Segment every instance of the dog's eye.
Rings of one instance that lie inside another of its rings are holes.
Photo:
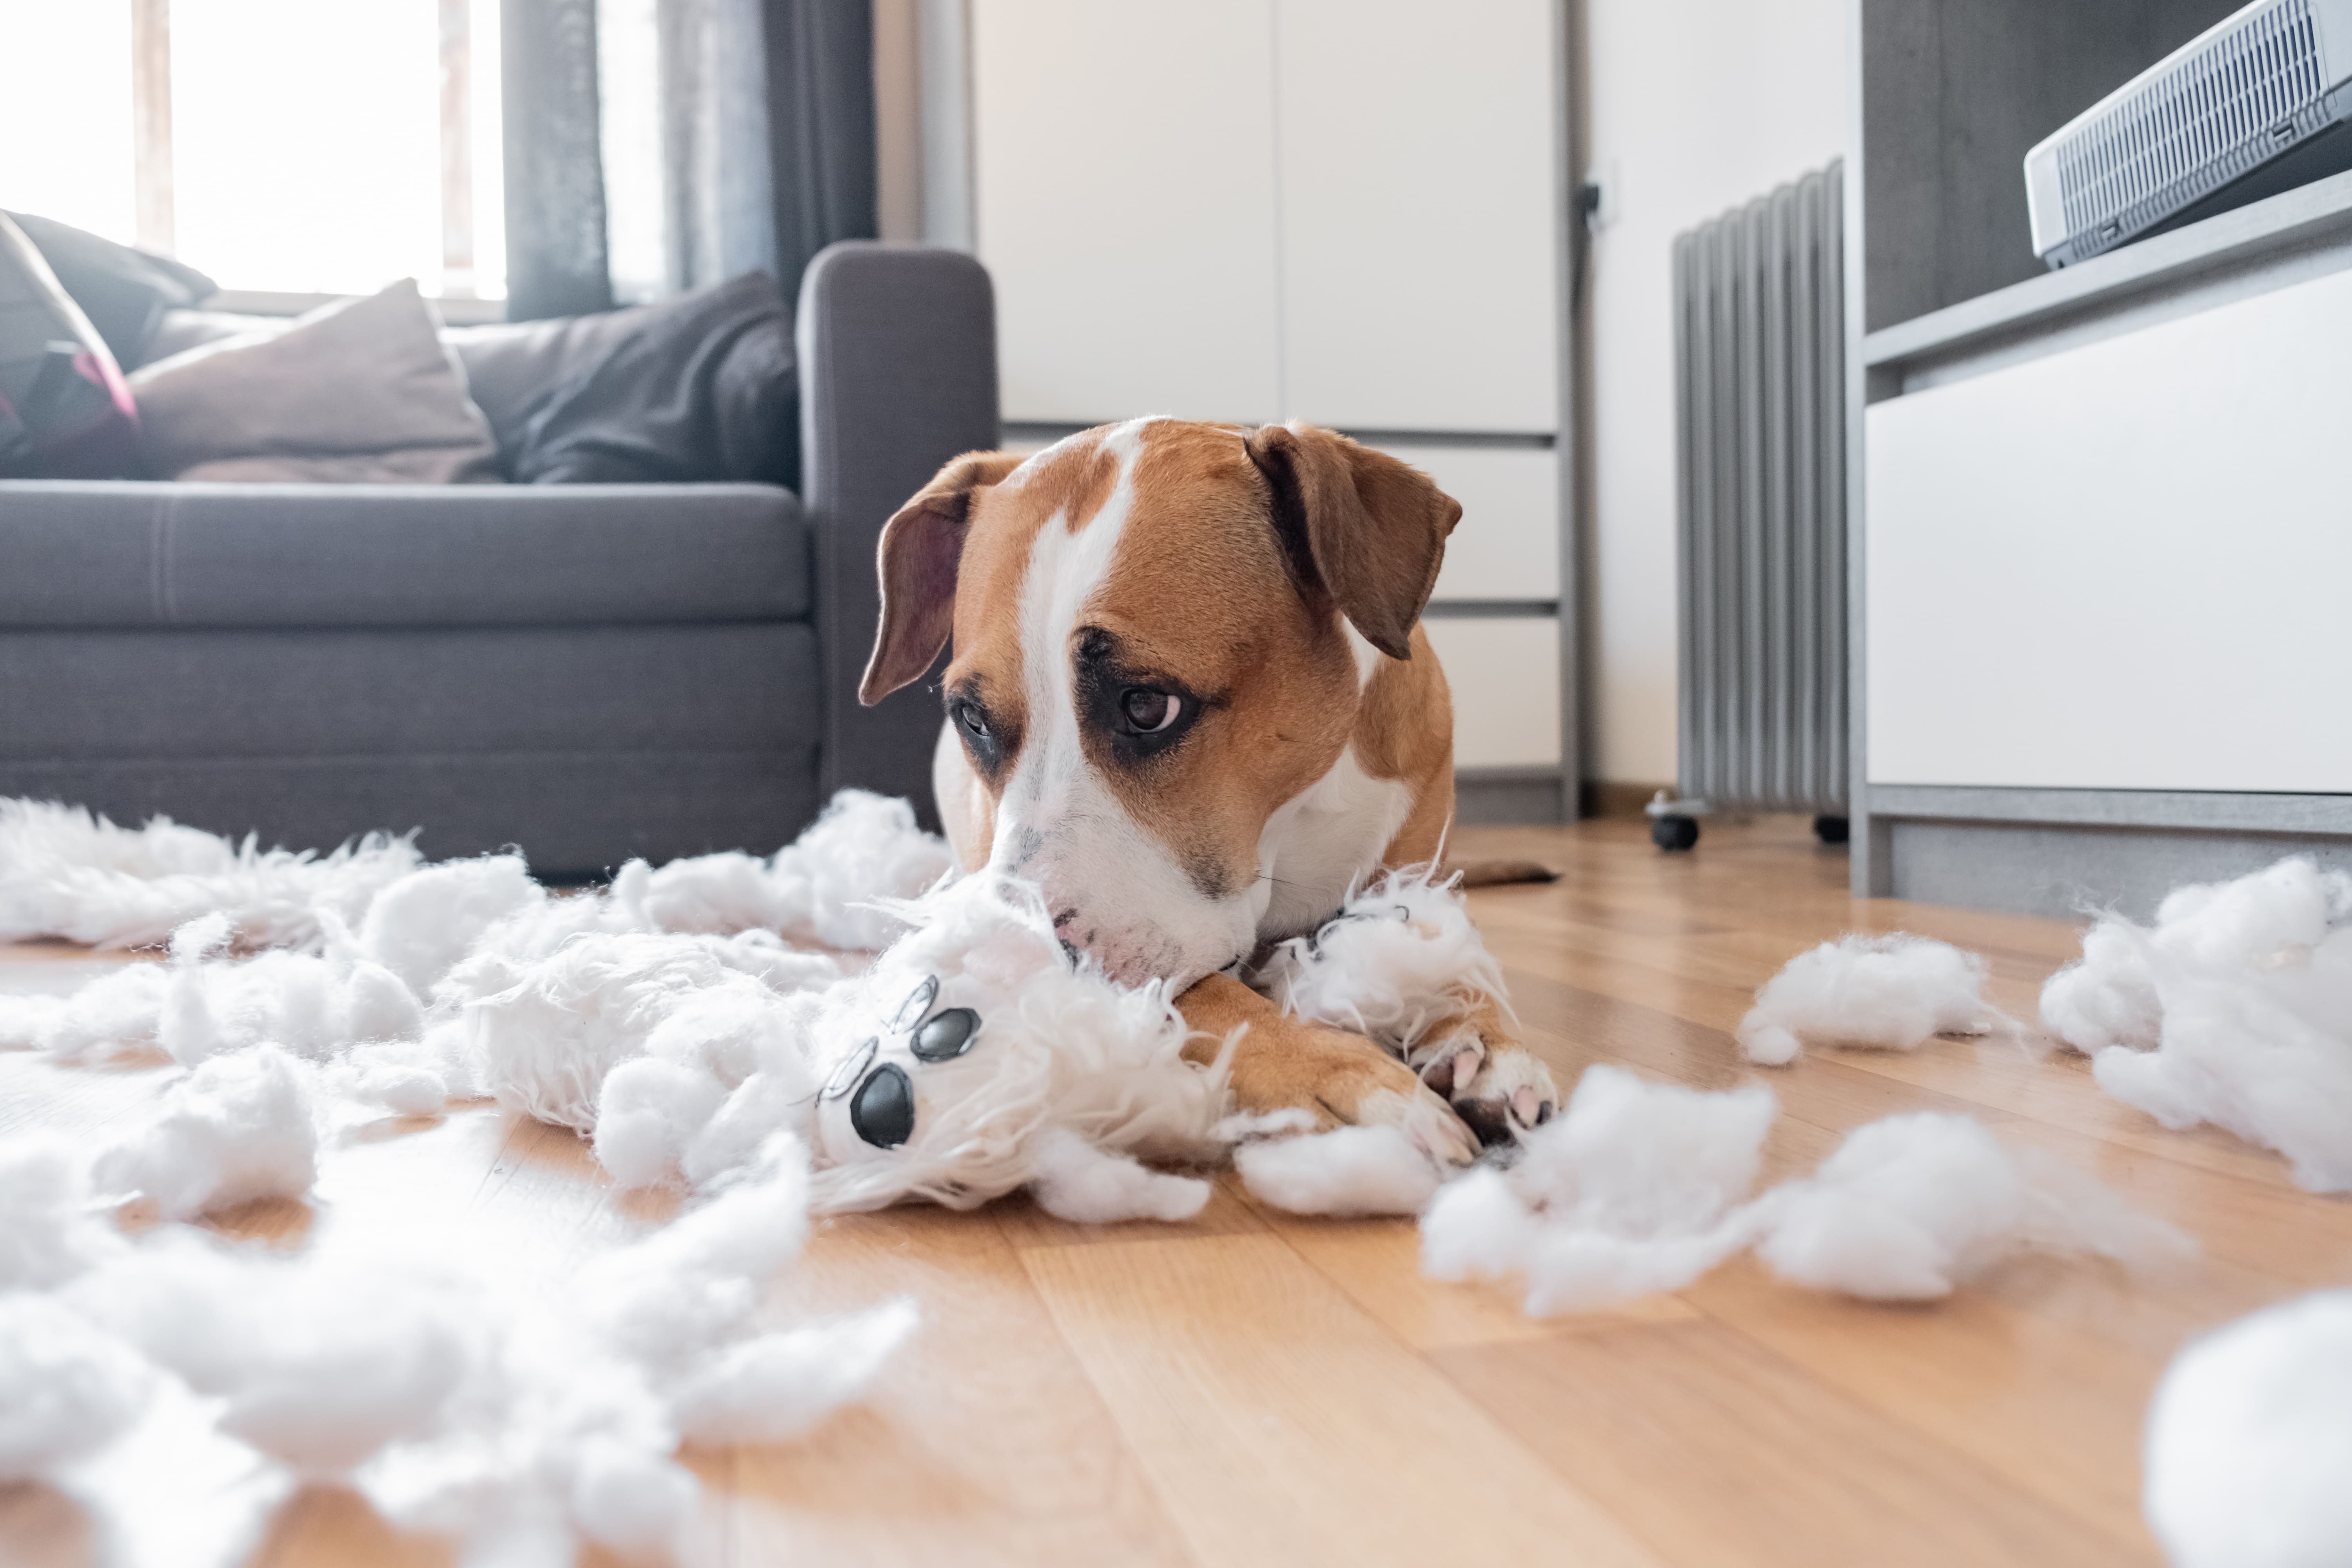
[[[985,740],[992,734],[985,716],[974,704],[959,699],[952,705],[952,715],[958,724],[977,740]]]
[[[1121,706],[1124,720],[1134,733],[1146,734],[1165,731],[1175,724],[1182,714],[1182,700],[1173,694],[1154,689],[1130,688],[1122,694]]]

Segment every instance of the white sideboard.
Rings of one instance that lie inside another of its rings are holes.
[[[2352,271],[2338,271],[1883,400],[1867,410],[1868,778],[1874,784],[2290,793],[2352,792]]]

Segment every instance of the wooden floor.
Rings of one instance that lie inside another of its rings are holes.
[[[696,1456],[709,1495],[695,1557],[709,1563],[1072,1563],[2077,1564],[2158,1561],[2138,1513],[2137,1439],[2147,1396],[2185,1337],[2302,1289],[2352,1280],[2352,1205],[2300,1194],[2277,1158],[2216,1132],[2172,1133],[2100,1095],[2079,1058],[2033,1061],[2011,1047],[1943,1040],[1913,1056],[1818,1054],[1769,1079],[1783,1100],[1768,1178],[1810,1166],[1854,1124],[1906,1109],[1968,1110],[2012,1142],[2057,1152],[2199,1236],[2205,1258],[2175,1279],[2136,1284],[2098,1265],[2026,1262],[1932,1308],[1873,1308],[1781,1286],[1743,1263],[1678,1295],[1605,1316],[1529,1322],[1507,1291],[1423,1281],[1410,1223],[1307,1223],[1262,1212],[1228,1184],[1194,1224],[1079,1229],[1010,1202],[972,1215],[915,1209],[831,1223],[781,1297],[789,1312],[845,1309],[904,1291],[921,1300],[927,1324],[871,1400],[797,1446]],[[1923,931],[1986,954],[2000,1005],[2030,1018],[2037,985],[2076,945],[2062,923],[1846,897],[1843,854],[1816,847],[1801,823],[1770,819],[1745,828],[1712,825],[1694,855],[1661,857],[1631,822],[1461,834],[1464,855],[1536,854],[1567,869],[1562,883],[1473,895],[1532,1039],[1565,1087],[1596,1060],[1708,1089],[1743,1079],[1727,1034],[1760,982],[1797,950],[1848,929]],[[569,1134],[479,1110],[342,1151],[313,1205],[256,1205],[223,1227],[290,1247],[363,1247],[386,1230],[488,1237],[520,1268],[553,1268],[643,1230],[661,1207],[615,1197]],[[252,1560],[273,1565],[441,1563],[440,1543],[395,1536],[348,1492],[311,1489],[278,1513]],[[0,1056],[0,1131],[38,1119],[92,1128],[152,1093],[153,1074],[77,1073]],[[0,1562],[80,1562],[89,1528],[56,1492],[0,1487]],[[68,949],[0,949],[0,982],[26,989],[88,972]]]

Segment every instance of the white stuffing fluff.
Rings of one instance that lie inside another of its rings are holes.
[[[1749,1060],[1774,1067],[1795,1061],[1805,1043],[1890,1050],[1913,1050],[1940,1034],[1983,1034],[2005,1020],[1982,999],[1985,961],[1939,941],[1900,932],[1884,935],[1853,934],[1818,946],[1792,959],[1757,993],[1756,1005],[1742,1018],[1736,1035],[1741,1053]]]
[[[526,879],[520,858],[506,855],[423,868],[410,839],[374,833],[324,856],[239,844],[157,817],[140,829],[124,828],[79,808],[24,800],[0,800],[0,942],[54,935],[100,947],[157,946],[181,926],[205,914],[225,915],[237,948],[316,950],[336,922],[358,933],[362,947],[421,994],[492,924],[551,912],[593,929],[727,933],[757,927],[843,949],[882,947],[902,928],[879,900],[918,897],[953,869],[945,841],[919,830],[907,802],[845,789],[801,838],[767,860],[730,853],[683,859],[656,869],[634,861],[615,880],[633,896],[616,900],[551,899]],[[541,956],[524,937],[509,931],[527,957]],[[398,889],[380,913],[374,901]]]
[[[415,997],[427,997],[447,971],[470,952],[488,927],[506,918],[544,905],[548,895],[530,877],[521,857],[508,855],[442,863],[417,869],[387,886],[370,902],[356,932],[356,948],[400,979]]]
[[[2176,1129],[2208,1121],[2287,1156],[2298,1183],[2314,1192],[2352,1192],[2352,874],[2322,870],[2308,858],[2293,858],[2234,882],[2185,887],[2163,900],[2151,929],[2110,915],[2085,934],[2082,960],[2061,970],[2045,984],[2041,1002],[2043,1024],[2070,1047],[2093,1056],[2094,1073],[2105,1090]]]
[[[1757,1251],[1777,1274],[1797,1284],[1880,1300],[1932,1300],[2018,1253],[2096,1254],[2135,1268],[2152,1268],[2190,1250],[2189,1240],[2173,1227],[2131,1210],[2112,1192],[2031,1151],[2012,1154],[1979,1121],[1958,1114],[1927,1112],[1889,1117],[1855,1130],[1810,1179],[1779,1188],[1760,1208],[1769,1228]]]
[[[789,1134],[772,1137],[719,1194],[649,1236],[564,1278],[527,1286],[467,1268],[463,1258],[281,1258],[172,1230],[133,1245],[94,1214],[79,1167],[62,1144],[28,1140],[0,1153],[0,1211],[9,1222],[0,1292],[0,1479],[61,1475],[133,1428],[174,1388],[199,1395],[206,1422],[298,1476],[349,1480],[397,1523],[466,1538],[471,1561],[570,1561],[583,1539],[623,1553],[661,1553],[675,1545],[698,1496],[696,1480],[674,1458],[680,1442],[777,1441],[801,1433],[862,1392],[918,1322],[908,1301],[793,1329],[763,1330],[758,1320],[771,1281],[798,1256],[808,1234],[806,1153]]]
[[[1439,1190],[1439,1173],[1432,1162],[1403,1131],[1391,1125],[1343,1127],[1325,1133],[1248,1142],[1235,1148],[1234,1163],[1249,1193],[1277,1208],[1302,1215],[1344,1216],[1418,1214]]]
[[[2095,1253],[2136,1268],[2161,1264],[2191,1246],[2171,1226],[2133,1212],[2105,1188],[2051,1162],[2012,1155],[1973,1119],[1937,1112],[1892,1117],[1858,1128],[1815,1173],[1746,1202],[1777,1107],[1761,1085],[1715,1094],[1644,1082],[1619,1068],[1590,1068],[1561,1116],[1529,1138],[1524,1160],[1509,1172],[1483,1169],[1441,1190],[1423,1219],[1423,1270],[1437,1279],[1525,1277],[1530,1315],[1594,1310],[1654,1292],[1683,1288],[1748,1246],[1791,1282],[1875,1300],[1930,1300],[2016,1252]]]
[[[159,1051],[187,1066],[270,1041],[314,1061],[344,1052],[354,1043],[411,1038],[422,1032],[425,1014],[414,994],[388,969],[344,950],[323,957],[276,950],[239,962],[220,961],[234,937],[228,916],[215,912],[192,920],[172,934],[170,965],[135,964],[93,981],[70,997],[0,997],[0,1045],[40,1049],[67,1061],[95,1059]]]
[[[0,1291],[51,1289],[120,1253],[127,1244],[112,1227],[100,1224],[84,1159],[60,1136],[35,1131],[0,1142]]]
[[[1588,1310],[1686,1285],[1744,1245],[1753,1233],[1747,1218],[1733,1213],[1754,1181],[1777,1104],[1770,1090],[1758,1084],[1719,1095],[1649,1082],[1613,1066],[1588,1068],[1561,1114],[1528,1137],[1523,1160],[1509,1172],[1479,1171],[1441,1191],[1423,1220],[1424,1270],[1439,1279],[1524,1275],[1528,1283],[1527,1309],[1532,1316]]]
[[[394,1441],[420,1438],[433,1431],[460,1382],[477,1370],[486,1351],[479,1308],[464,1289],[415,1266],[280,1261],[238,1256],[191,1237],[169,1236],[83,1279],[65,1298],[159,1367],[174,1374],[198,1394],[224,1401],[217,1420],[222,1430],[306,1474],[343,1475]]]
[[[1047,1129],[1037,1140],[1031,1158],[1032,1189],[1038,1205],[1051,1215],[1077,1224],[1146,1219],[1174,1223],[1193,1218],[1206,1204],[1212,1190],[1208,1181],[1153,1171],[1129,1156],[1106,1152],[1075,1133],[1059,1127]]]
[[[798,840],[764,863],[740,856],[712,856],[676,862],[651,872],[644,906],[660,930],[722,931],[758,926],[838,949],[877,949],[887,945],[905,927],[883,901],[918,898],[953,871],[953,858],[941,838],[919,831],[908,803],[860,790],[844,790]]]
[[[93,1183],[111,1196],[144,1196],[168,1219],[184,1219],[265,1196],[298,1197],[307,1194],[317,1178],[319,1139],[311,1086],[300,1063],[273,1046],[206,1060],[168,1089],[160,1107],[139,1126],[99,1151],[92,1173]]]
[[[2145,1510],[2149,1525],[2176,1568],[2347,1568],[2352,1558],[2352,1290],[2314,1293],[2265,1310],[2193,1342],[2179,1354],[2157,1391],[2148,1414],[2145,1441]]]
[[[45,1296],[18,1293],[0,1296],[0,1483],[34,1479],[58,1471],[110,1443],[137,1420],[150,1394],[151,1371],[136,1353],[66,1307]]]
[[[1255,984],[1287,1011],[1309,1022],[1360,1032],[1388,1047],[1419,1069],[1443,1057],[1452,1038],[1440,1030],[1461,1018],[1469,1004],[1479,997],[1500,999],[1507,994],[1499,964],[1485,946],[1455,884],[1426,866],[1391,872],[1349,897],[1339,914],[1312,934],[1278,944],[1255,976]]]
[[[258,850],[250,836],[241,846],[157,816],[137,830],[123,828],[81,809],[51,803],[0,798],[0,942],[56,936],[105,949],[156,945],[190,920],[213,912],[226,915],[240,946],[309,947],[320,941],[321,910],[354,922],[377,891],[415,868],[419,859],[410,839],[374,833],[324,856],[280,849]]]

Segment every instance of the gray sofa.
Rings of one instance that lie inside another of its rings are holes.
[[[992,294],[982,267],[952,252],[854,242],[828,248],[808,268],[798,304],[803,494],[762,485],[394,487],[0,481],[0,794],[79,803],[124,821],[162,813],[205,828],[299,847],[329,847],[368,828],[420,829],[420,847],[436,858],[520,845],[542,877],[590,877],[636,855],[659,859],[719,848],[771,849],[791,838],[835,788],[854,784],[912,797],[929,813],[928,761],[940,720],[936,696],[915,687],[868,710],[854,696],[877,619],[874,552],[880,525],[947,458],[998,440]]]

